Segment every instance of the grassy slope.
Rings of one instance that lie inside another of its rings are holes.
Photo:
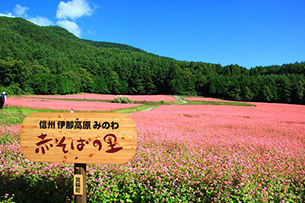
[[[64,111],[59,111],[44,109],[37,109],[21,107],[10,106],[9,109],[5,108],[0,111],[0,124],[5,126],[9,126],[17,124],[21,124],[25,117],[30,114],[36,112],[66,112]]]

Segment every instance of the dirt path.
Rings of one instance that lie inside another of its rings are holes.
[[[175,96],[177,95],[173,96],[179,101],[183,101],[181,102],[186,103],[188,102],[186,101],[182,98],[179,96]]]

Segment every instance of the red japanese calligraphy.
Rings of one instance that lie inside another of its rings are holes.
[[[104,141],[110,145],[108,147],[112,148],[106,151],[108,153],[114,153],[119,151],[123,149],[122,147],[115,147],[117,139],[117,137],[113,134],[108,134],[104,137]]]
[[[65,153],[69,153],[67,152],[69,151],[65,150],[66,146],[66,144],[64,144],[65,138],[65,136],[63,136],[59,143],[59,144],[56,145],[56,147],[62,147],[62,151]]]
[[[42,154],[45,154],[45,150],[44,147],[46,147],[47,150],[49,150],[49,149],[48,145],[45,145],[44,144],[45,144],[52,140],[53,139],[45,139],[47,135],[48,134],[43,134],[42,132],[40,136],[37,137],[43,140],[35,144],[38,146],[38,147],[42,145],[44,146],[41,147]],[[39,153],[39,148],[36,148],[35,151],[35,153]],[[50,144],[50,147],[53,147],[53,144]]]

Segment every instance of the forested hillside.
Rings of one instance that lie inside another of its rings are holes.
[[[83,92],[93,93],[130,94],[172,94],[197,95],[226,98],[235,100],[298,103],[305,104],[305,78],[305,62],[284,65],[280,66],[256,67],[249,69],[236,65],[232,65],[223,67],[218,64],[195,62],[179,61],[169,58],[161,57],[130,46],[120,44],[94,41],[79,39],[64,29],[56,26],[46,27],[37,26],[21,18],[14,18],[0,17],[0,63],[1,91],[6,90],[8,94],[69,94]]]

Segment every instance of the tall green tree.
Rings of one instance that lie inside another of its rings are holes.
[[[302,101],[304,97],[305,90],[303,82],[300,80],[299,80],[296,86],[296,92],[297,100],[298,100]]]

